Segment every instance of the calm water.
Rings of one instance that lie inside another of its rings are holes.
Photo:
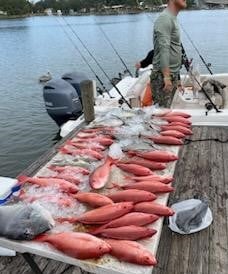
[[[53,17],[35,17],[26,19],[14,20],[0,20],[0,175],[13,176],[17,174],[53,145],[53,139],[58,131],[58,128],[45,111],[42,95],[42,87],[38,83],[38,78],[49,70],[56,77],[60,77],[63,73],[71,71],[82,71],[94,79],[91,72],[81,59],[64,32],[61,26],[64,22]],[[134,63],[143,57],[152,46],[152,26],[157,14],[141,14],[137,15],[67,17],[68,21],[88,46],[111,77],[124,70],[122,65],[100,31],[98,24],[106,31],[120,54],[130,68],[134,71]],[[228,72],[228,10],[222,10],[218,11],[196,11],[184,12],[179,16],[179,20],[192,38],[206,60],[213,64],[213,72]],[[189,57],[193,57],[196,63],[200,63],[199,58],[184,34],[182,39],[188,53]],[[104,77],[92,62],[88,55],[86,56],[104,81]],[[206,71],[201,65],[201,73]]]

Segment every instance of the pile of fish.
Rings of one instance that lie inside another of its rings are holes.
[[[46,242],[68,255],[81,259],[99,258],[105,254],[110,254],[122,261],[143,265],[153,265],[157,263],[156,258],[143,245],[135,241],[152,237],[157,231],[149,226],[163,216],[170,216],[174,214],[172,209],[159,203],[158,197],[162,194],[172,192],[174,189],[171,184],[173,180],[172,176],[162,175],[162,171],[169,167],[169,163],[179,159],[172,151],[172,145],[182,145],[185,137],[192,134],[190,116],[185,113],[167,110],[159,111],[153,108],[126,111],[119,109],[112,109],[106,113],[98,113],[98,118],[85,128],[80,130],[72,139],[65,142],[59,149],[58,158],[52,160],[39,177],[18,176],[18,180],[23,187],[20,194],[21,201],[29,203],[40,201],[51,213],[56,222],[57,226],[65,223],[72,224],[78,232],[67,231],[61,232],[50,231],[50,233],[38,236],[36,240],[42,242]]]

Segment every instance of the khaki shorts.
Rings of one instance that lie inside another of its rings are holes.
[[[177,89],[178,83],[178,75],[173,75],[172,74],[171,79],[173,86],[173,90],[170,92],[168,92],[164,91],[164,78],[162,72],[158,71],[153,71],[152,69],[151,78],[151,83],[153,100],[154,104],[159,104],[159,106],[163,107],[167,107],[169,108],[171,106],[174,95]]]

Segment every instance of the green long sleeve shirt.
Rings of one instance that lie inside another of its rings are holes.
[[[174,15],[166,8],[161,14],[155,23],[154,28],[154,33],[153,37],[154,41],[154,51],[153,66],[156,71],[161,71],[165,68],[169,68],[172,74],[176,74],[180,71],[182,63],[182,52],[179,27],[177,21],[177,17]]]

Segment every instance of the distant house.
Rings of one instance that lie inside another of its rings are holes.
[[[57,10],[57,15],[60,16],[62,15],[62,11],[61,10]]]
[[[0,10],[0,15],[7,15],[7,12]]]
[[[107,12],[115,12],[119,13],[125,9],[125,5],[119,5],[105,6],[104,4],[103,9]]]
[[[48,8],[44,10],[44,14],[50,16],[53,14],[53,9],[52,8]]]
[[[73,16],[74,14],[75,16],[75,11],[72,9],[69,10],[69,15]]]
[[[161,4],[163,5],[158,6],[158,8],[163,9],[167,7],[169,5],[165,4]]]
[[[86,8],[83,8],[78,11],[81,13],[86,13],[87,12]]]

